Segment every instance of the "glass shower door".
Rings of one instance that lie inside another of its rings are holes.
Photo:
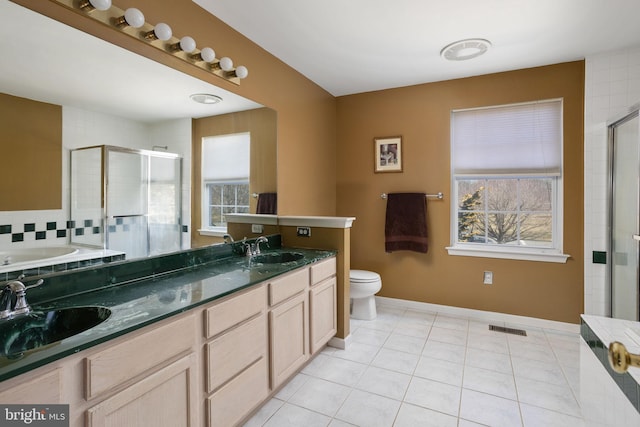
[[[107,152],[107,185],[106,214],[108,223],[107,248],[125,252],[128,259],[146,257],[149,251],[148,224],[148,198],[149,164],[147,156],[131,151],[121,151],[111,148]]]
[[[610,247],[611,258],[610,269],[611,301],[611,314],[613,318],[617,318],[637,321],[639,317],[639,273],[638,269],[640,237],[639,209],[640,143],[638,111],[609,126],[609,130],[612,158],[611,238]]]
[[[150,156],[149,191],[149,209],[148,213],[149,227],[149,241],[150,255],[154,255],[181,250],[181,239],[182,235],[181,224],[181,158]]]

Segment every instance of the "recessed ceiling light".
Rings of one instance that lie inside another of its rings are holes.
[[[192,100],[198,103],[205,104],[214,104],[218,103],[222,101],[222,98],[216,95],[210,94],[193,94],[189,96]]]
[[[440,55],[447,60],[456,61],[468,60],[479,56],[487,52],[491,45],[490,41],[483,39],[466,39],[464,40],[456,41],[446,46],[441,50]]]

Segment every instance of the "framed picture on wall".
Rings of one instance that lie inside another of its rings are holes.
[[[374,169],[375,173],[386,172],[403,172],[402,157],[402,136],[394,136],[392,137],[386,137],[374,138],[374,153],[375,165]]]

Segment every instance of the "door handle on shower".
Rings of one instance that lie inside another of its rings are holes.
[[[635,240],[640,241],[640,235],[636,234],[633,234],[632,237]]]

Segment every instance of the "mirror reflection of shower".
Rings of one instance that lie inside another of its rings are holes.
[[[182,158],[175,154],[102,145],[71,150],[71,244],[81,245],[125,252],[128,259],[179,251],[182,245],[181,206],[181,180]]]

